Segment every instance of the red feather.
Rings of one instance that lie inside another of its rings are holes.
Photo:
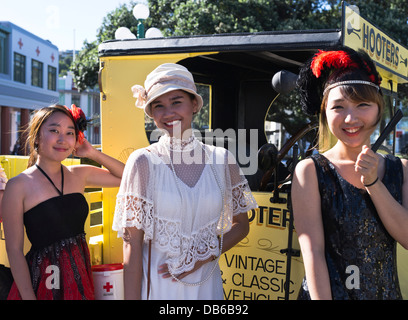
[[[66,108],[69,110],[73,117],[77,128],[78,140],[79,143],[82,144],[84,139],[85,139],[83,131],[86,129],[86,117],[84,113],[81,108],[77,107],[73,104],[72,104],[70,109]]]
[[[75,121],[79,120],[81,118],[86,118],[85,114],[84,113],[81,108],[76,107],[73,103],[71,106],[71,110],[70,111]]]
[[[352,60],[348,54],[344,51],[324,51],[320,50],[315,56],[311,64],[311,69],[316,78],[320,77],[323,69],[326,68],[344,69],[353,68],[358,68],[358,64]]]

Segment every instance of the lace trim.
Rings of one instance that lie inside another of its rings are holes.
[[[144,230],[145,234],[145,241],[153,239],[153,202],[140,196],[138,196],[131,194],[126,194],[117,196],[116,208],[117,214],[114,215],[113,229],[117,231],[119,236],[123,236],[122,228],[129,227],[135,227]]]
[[[176,137],[170,137],[170,136],[166,134],[162,136],[161,136],[159,140],[159,144],[163,145],[163,146],[172,151],[184,152],[185,151],[191,151],[195,149],[197,145],[198,141],[194,135],[193,135],[187,140],[180,139]]]
[[[215,231],[218,223],[218,218],[217,220],[202,227],[195,233],[190,236],[186,236],[181,233],[181,221],[176,222],[161,218],[155,219],[156,225],[156,244],[159,248],[161,250],[166,252],[169,259],[167,261],[170,271],[176,275],[192,270],[196,262],[200,260],[205,260],[214,255],[219,255],[219,243],[217,235]]]
[[[0,165],[0,190],[4,190],[7,182],[8,180],[5,172],[3,168]]]
[[[220,233],[221,226],[224,226],[224,232],[229,232],[231,225],[231,219],[230,215],[226,214],[224,223],[220,223],[219,218],[202,227],[198,230],[191,234],[191,236],[182,234],[181,229],[182,221],[175,221],[159,217],[153,217],[154,207],[153,202],[140,196],[129,194],[124,195],[118,195],[116,207],[117,214],[115,214],[113,229],[117,231],[119,236],[123,236],[122,228],[127,227],[135,227],[145,232],[145,241],[154,239],[156,246],[161,250],[166,252],[169,258],[168,263],[171,272],[175,275],[192,270],[197,260],[207,260],[210,256],[219,254],[219,244],[217,235]],[[250,190],[246,180],[232,187],[232,198],[230,201],[231,208],[225,212],[230,212],[234,215],[250,210],[257,206],[256,202]]]
[[[246,180],[232,187],[232,206],[233,216],[243,212],[246,212],[258,206],[257,205],[256,201],[252,194],[247,181]]]

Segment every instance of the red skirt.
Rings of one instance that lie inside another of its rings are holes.
[[[35,251],[31,250],[26,257],[30,272],[34,291],[38,300],[94,300],[94,289],[89,252],[84,233],[71,238],[62,240],[48,247]],[[14,281],[7,300],[22,300],[15,282]]]

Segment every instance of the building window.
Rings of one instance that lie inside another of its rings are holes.
[[[49,66],[48,67],[48,89],[51,90],[56,91],[57,77],[57,70],[55,67]]]
[[[5,74],[7,74],[7,33],[0,31],[0,73]]]
[[[71,103],[77,106],[78,107],[80,107],[80,102],[81,96],[77,94],[72,94],[72,98]]]
[[[21,83],[26,83],[26,76],[25,78],[26,70],[26,57],[23,55],[16,53],[14,53],[14,81],[23,82]]]
[[[36,60],[32,59],[32,85],[38,87],[43,87],[43,63]]]

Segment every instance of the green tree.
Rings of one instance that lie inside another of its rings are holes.
[[[62,58],[60,55],[59,64],[59,76],[61,77],[67,74],[68,69],[69,70],[72,63],[73,59],[71,55],[69,55]]]
[[[98,82],[98,72],[99,68],[98,55],[98,41],[96,41],[89,43],[85,40],[83,49],[79,53],[75,61],[71,65],[71,70],[74,75],[73,81],[74,79],[75,84],[79,91],[82,91],[89,87],[94,87]]]
[[[326,28],[337,20],[340,25],[340,12],[333,16],[333,12],[341,5],[333,3],[327,11],[328,6],[322,6],[329,1],[311,0],[207,0],[196,1],[192,0],[149,0],[149,6],[151,10],[151,20],[154,25],[163,31],[166,36],[177,35],[189,35],[223,33],[250,32],[281,30],[317,29]]]

